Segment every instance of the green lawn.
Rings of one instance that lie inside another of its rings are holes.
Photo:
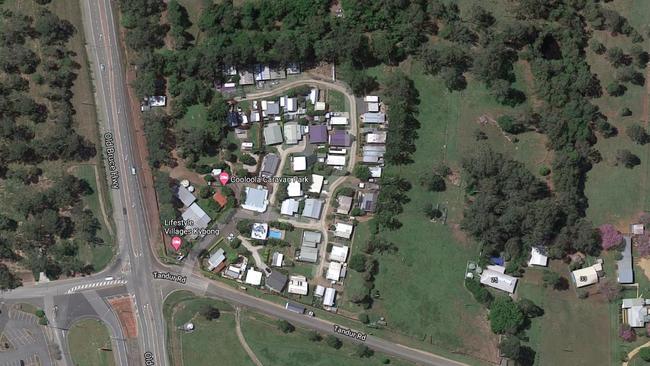
[[[439,351],[455,352],[486,360],[496,359],[496,337],[490,333],[484,310],[463,287],[464,270],[468,260],[477,258],[478,246],[464,236],[459,227],[465,200],[464,187],[447,182],[448,191],[440,193],[428,192],[418,185],[418,179],[422,172],[431,170],[436,162],[446,162],[456,174],[460,171],[460,159],[475,148],[474,129],[481,128],[488,136],[488,140],[495,149],[520,159],[533,169],[544,156],[541,135],[530,133],[519,136],[523,143],[509,143],[494,125],[480,126],[477,122],[478,117],[485,114],[495,118],[504,113],[517,113],[521,106],[516,109],[499,105],[482,85],[470,80],[466,91],[449,93],[439,79],[424,75],[419,65],[415,63],[403,67],[419,91],[420,101],[418,118],[421,124],[413,164],[402,167],[386,167],[386,173],[400,174],[414,185],[408,193],[410,202],[404,206],[404,211],[398,218],[403,224],[401,229],[383,234],[386,239],[395,243],[399,249],[398,254],[378,256],[380,270],[374,283],[380,294],[369,313],[374,316],[384,316],[391,330],[408,335],[415,339],[427,341],[420,346]],[[450,210],[446,225],[429,222],[422,212],[426,203],[440,204]],[[352,252],[359,252],[369,235],[368,224],[362,223],[357,227]],[[358,273],[350,271],[345,286],[363,286]],[[344,302],[342,308],[357,313],[363,311],[360,307]],[[374,73],[380,77],[389,70],[375,69]]]
[[[636,220],[641,212],[650,209],[650,198],[648,194],[648,178],[650,174],[650,149],[646,146],[635,145],[626,135],[625,128],[634,123],[638,123],[647,128],[645,121],[648,117],[643,115],[647,101],[645,86],[638,86],[627,83],[625,95],[618,97],[610,97],[604,90],[603,97],[593,100],[608,117],[610,123],[618,129],[618,136],[606,139],[599,135],[595,148],[601,152],[603,160],[588,173],[585,190],[589,203],[587,217],[597,225],[610,222],[623,231],[627,231],[628,225]],[[644,35],[647,24],[647,16],[650,12],[650,2],[642,0],[626,0],[602,4],[608,8],[614,9],[627,18],[631,25],[647,39],[640,44],[646,51],[650,50],[650,40]],[[619,353],[628,351],[647,340],[644,330],[637,332],[639,339],[631,344],[623,343],[617,334],[620,323],[619,314],[621,306],[617,303],[610,305],[608,313],[611,356],[612,362],[619,362]],[[604,55],[598,55],[588,49],[587,59],[593,70],[598,76],[604,89],[615,78],[616,70],[606,59]],[[621,35],[613,36],[605,31],[594,31],[592,38],[601,42],[608,48],[616,46],[621,47],[627,54],[633,44],[629,38]],[[641,165],[631,169],[614,166],[616,150],[628,149],[641,158]],[[643,296],[647,294],[650,287],[650,281],[638,265],[635,269],[636,282],[640,285],[639,292]],[[632,111],[632,116],[622,117],[618,114],[624,106]],[[626,293],[627,298],[636,296],[636,291]],[[597,348],[602,348],[605,343],[601,343]],[[609,261],[613,262],[613,258],[609,254]],[[645,70],[638,70],[646,75]],[[607,256],[604,263],[608,264]]]
[[[114,250],[113,239],[109,232],[103,217],[99,201],[100,197],[97,187],[94,166],[90,165],[80,165],[75,168],[75,176],[87,181],[92,189],[92,194],[84,197],[84,205],[90,209],[101,225],[98,235],[104,242],[104,244],[98,245],[90,245],[86,243],[80,250],[81,259],[92,264],[97,272],[102,269],[110,262],[113,255],[113,248]]]
[[[186,129],[190,129],[203,126],[207,123],[206,116],[207,112],[206,107],[202,104],[198,104],[189,107],[185,115],[177,122],[176,127],[177,130]]]
[[[70,329],[67,335],[68,344],[71,356],[75,366],[108,366],[115,365],[115,357],[113,352],[109,333],[107,328],[101,321],[94,319],[87,319],[76,322]]]
[[[611,335],[618,331],[610,326],[610,303],[596,295],[586,299],[579,299],[573,287],[565,291],[559,291],[543,288],[541,278],[542,271],[538,269],[529,269],[525,277],[518,286],[518,293],[520,298],[527,298],[543,308],[545,312],[543,316],[532,320],[531,328],[525,333],[530,337],[529,345],[536,353],[536,360],[535,365],[601,365],[606,360],[610,360],[612,353]],[[569,276],[568,268],[565,264],[558,262],[553,262],[553,269],[559,272],[565,277]]]
[[[329,110],[337,112],[349,111],[349,107],[347,105],[347,100],[342,93],[334,90],[327,90],[328,96],[327,102],[329,105]]]
[[[298,366],[324,366],[337,365],[354,366],[381,365],[384,358],[390,358],[390,365],[411,365],[403,361],[377,353],[368,358],[359,358],[355,353],[355,344],[345,342],[342,348],[337,350],[327,345],[325,341],[315,342],[308,341],[308,330],[298,328],[292,333],[284,334],[277,327],[276,320],[262,315],[250,312],[244,312],[241,320],[243,333],[246,341],[264,366],[283,366],[287,365]],[[344,342],[344,338],[339,338]]]
[[[597,224],[612,223],[623,229],[643,211],[649,208],[650,198],[646,187],[650,170],[650,149],[646,146],[635,145],[625,134],[625,127],[643,120],[645,86],[626,84],[627,90],[622,97],[610,97],[605,90],[602,97],[594,101],[608,117],[610,122],[618,129],[620,135],[607,139],[600,137],[595,147],[602,153],[603,161],[595,166],[588,174],[585,191],[589,200],[588,217]],[[643,0],[629,0],[609,3],[604,6],[618,10],[642,34],[647,22],[647,14],[650,14],[650,2]],[[604,89],[615,78],[616,70],[606,59],[604,55],[598,55],[589,49],[586,56],[593,70],[598,76]],[[633,44],[629,38],[621,35],[613,36],[604,31],[595,31],[592,38],[598,40],[608,48],[618,45],[627,53]],[[628,149],[641,158],[641,165],[631,169],[613,166],[617,149]],[[632,109],[632,116],[622,117],[618,113],[624,106]],[[650,39],[639,44],[647,50],[650,50]]]
[[[218,360],[219,364],[235,366],[252,366],[253,364],[241,346],[235,332],[235,320],[234,309],[227,303],[213,299],[197,297],[187,291],[179,291],[172,294],[164,301],[163,310],[167,325],[168,343],[169,353],[173,364],[178,366],[211,365],[216,363],[214,350],[218,350]],[[213,306],[219,309],[221,313],[220,318],[210,321],[206,320],[200,313],[205,306]],[[187,333],[180,329],[184,324],[191,321],[195,326],[195,331]]]

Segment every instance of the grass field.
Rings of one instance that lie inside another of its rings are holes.
[[[618,128],[619,136],[607,139],[600,137],[595,147],[601,152],[604,160],[590,171],[586,185],[586,193],[589,200],[588,217],[597,224],[609,222],[623,229],[644,210],[650,209],[650,198],[646,187],[650,173],[650,149],[646,146],[635,145],[625,134],[625,128],[632,123],[640,123],[647,128],[647,116],[644,116],[644,104],[648,104],[646,87],[626,84],[628,89],[622,97],[612,97],[606,94],[594,101],[608,117],[611,123]],[[627,0],[612,2],[604,5],[620,12],[639,32],[643,33],[647,23],[647,14],[650,14],[650,2],[643,0]],[[614,79],[616,69],[608,63],[604,55],[597,55],[589,49],[587,56],[593,72],[597,74],[604,89]],[[621,35],[615,36],[603,31],[595,31],[592,37],[608,47],[619,46],[627,53],[633,44],[629,38]],[[613,166],[617,149],[628,149],[641,158],[641,165],[631,169]],[[634,114],[628,117],[619,117],[619,110],[624,107],[630,108]],[[650,41],[647,36],[645,41],[639,44],[650,51]]]
[[[355,344],[344,342],[343,347],[337,350],[327,345],[324,340],[317,342],[308,341],[308,330],[297,328],[294,332],[287,334],[283,333],[278,329],[276,320],[262,315],[250,312],[243,312],[241,319],[241,326],[246,341],[264,366],[283,366],[287,365],[300,366],[322,366],[337,365],[354,366],[381,365],[384,358],[389,358],[391,365],[403,366],[411,364],[378,353],[369,358],[359,358],[355,353]]]
[[[575,290],[571,288],[565,291],[557,291],[543,287],[541,279],[542,271],[538,269],[529,269],[523,281],[518,286],[518,293],[520,298],[527,298],[543,308],[546,313],[541,317],[532,319],[531,326],[526,334],[530,339],[528,343],[536,353],[536,360],[535,365],[594,365],[609,364],[603,361],[611,359],[611,331],[616,335],[617,330],[610,327],[610,304],[600,297],[592,297],[585,299],[578,299]],[[566,277],[569,273],[566,264],[553,262],[553,268]]]
[[[212,299],[196,297],[188,292],[181,291],[171,294],[164,303],[163,310],[167,326],[168,346],[172,364],[177,366],[210,365],[215,363],[215,354],[212,350],[218,350],[218,355],[219,364],[235,366],[252,366],[253,364],[241,346],[235,332],[235,319],[234,310],[229,304]],[[205,306],[215,306],[220,310],[221,314],[219,318],[211,321],[206,320],[200,313]],[[178,328],[190,321],[195,324],[195,330],[189,334]]]
[[[408,195],[411,201],[404,206],[404,211],[398,218],[403,224],[401,229],[386,233],[383,237],[395,243],[399,249],[398,254],[379,256],[379,271],[375,283],[380,295],[370,312],[374,316],[384,316],[391,329],[424,341],[433,349],[451,351],[489,361],[496,357],[496,338],[490,332],[483,309],[463,287],[463,278],[466,262],[478,256],[478,246],[464,236],[459,227],[465,202],[464,187],[449,184],[446,192],[432,193],[419,186],[418,179],[423,171],[430,171],[436,162],[446,162],[454,172],[460,172],[460,159],[475,148],[474,130],[480,127],[488,136],[488,142],[497,150],[522,159],[531,168],[536,167],[538,161],[543,160],[545,153],[539,146],[544,146],[540,134],[528,133],[520,136],[521,144],[510,143],[497,128],[490,124],[482,126],[476,122],[479,116],[486,114],[495,119],[503,113],[516,113],[517,109],[501,106],[489,94],[483,86],[470,80],[466,91],[449,93],[440,80],[423,74],[419,64],[413,63],[402,66],[414,83],[420,94],[419,116],[420,126],[413,164],[401,168],[387,167],[385,172],[401,175],[414,184]],[[449,215],[446,225],[429,222],[422,211],[426,203],[439,204],[448,209]],[[368,225],[363,223],[357,227],[352,251],[357,253],[369,235]],[[346,286],[363,285],[355,271],[350,271]],[[363,311],[360,307],[348,303],[341,306],[355,313]],[[373,70],[380,78],[387,70]]]
[[[115,365],[115,359],[111,344],[110,336],[107,328],[101,321],[93,319],[88,319],[79,321],[72,326],[67,336],[71,356],[75,366],[108,366]]]
[[[338,111],[340,112],[345,111],[349,111],[349,107],[347,105],[347,100],[342,93],[334,90],[327,90],[327,102],[329,105],[329,111]]]
[[[95,169],[93,165],[80,165],[75,168],[74,172],[76,176],[87,181],[92,189],[93,193],[83,198],[85,206],[92,210],[94,215],[102,226],[98,232],[98,236],[103,239],[104,244],[93,246],[89,245],[85,245],[80,249],[81,259],[92,264],[97,271],[103,269],[110,261],[113,255],[113,248],[114,250],[113,240],[110,234],[102,213],[100,205],[100,197],[96,182]]]

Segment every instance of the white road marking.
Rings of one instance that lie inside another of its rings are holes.
[[[122,285],[127,283],[127,281],[125,280],[119,279],[121,280],[116,280],[104,281],[87,284],[74,286],[66,291],[66,294],[70,294],[81,290],[92,289],[102,287],[104,287]]]

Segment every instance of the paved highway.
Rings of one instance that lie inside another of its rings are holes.
[[[150,233],[142,192],[142,186],[137,173],[140,169],[141,163],[137,158],[137,148],[134,144],[135,131],[129,115],[129,104],[117,30],[117,26],[109,0],[81,0],[86,39],[89,53],[95,75],[96,97],[101,110],[102,129],[106,140],[111,140],[115,147],[115,158],[119,175],[119,189],[111,190],[111,195],[117,229],[118,254],[121,261],[122,277],[128,281],[127,287],[130,294],[134,296],[136,312],[138,319],[138,341],[141,353],[150,352],[157,356],[156,364],[166,365],[164,338],[164,324],[161,299],[155,294],[151,276],[152,256],[149,249]],[[137,174],[131,173],[134,168]]]
[[[128,362],[124,356],[122,348],[118,349],[118,363],[123,366],[144,364],[144,352],[153,353],[155,365],[169,365],[165,347],[165,325],[162,313],[162,302],[169,293],[178,289],[185,289],[221,298],[324,333],[333,333],[333,323],[317,318],[313,318],[289,312],[279,305],[241,292],[219,282],[211,281],[195,273],[188,273],[187,285],[161,280],[153,280],[151,271],[179,272],[182,268],[161,265],[152,246],[151,225],[148,221],[142,187],[138,174],[130,174],[133,166],[138,173],[140,164],[134,139],[135,133],[129,114],[129,102],[125,82],[125,72],[122,62],[117,32],[117,26],[110,0],[80,0],[82,9],[87,46],[94,75],[97,103],[100,109],[101,130],[106,139],[114,143],[116,168],[119,173],[119,189],[110,190],[114,217],[117,227],[116,238],[118,249],[116,261],[103,272],[93,276],[27,286],[3,294],[3,299],[18,299],[34,297],[50,298],[65,294],[71,290],[80,291],[93,286],[83,286],[103,282],[105,275],[126,280],[128,291],[134,298],[138,320],[138,335],[139,355],[128,355]],[[436,355],[400,345],[387,340],[369,336],[366,343],[369,347],[422,365],[443,366],[455,366],[464,364]],[[295,84],[317,84],[342,91],[350,100],[351,107],[355,108],[354,100],[340,84],[309,80]],[[97,298],[92,297],[94,306],[101,307]],[[355,121],[356,111],[350,119]]]

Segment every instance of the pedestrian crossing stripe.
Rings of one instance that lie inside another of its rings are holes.
[[[127,281],[125,280],[111,280],[107,281],[104,281],[75,286],[71,288],[66,291],[66,294],[69,294],[82,290],[92,289],[102,287],[122,285],[127,283]]]

